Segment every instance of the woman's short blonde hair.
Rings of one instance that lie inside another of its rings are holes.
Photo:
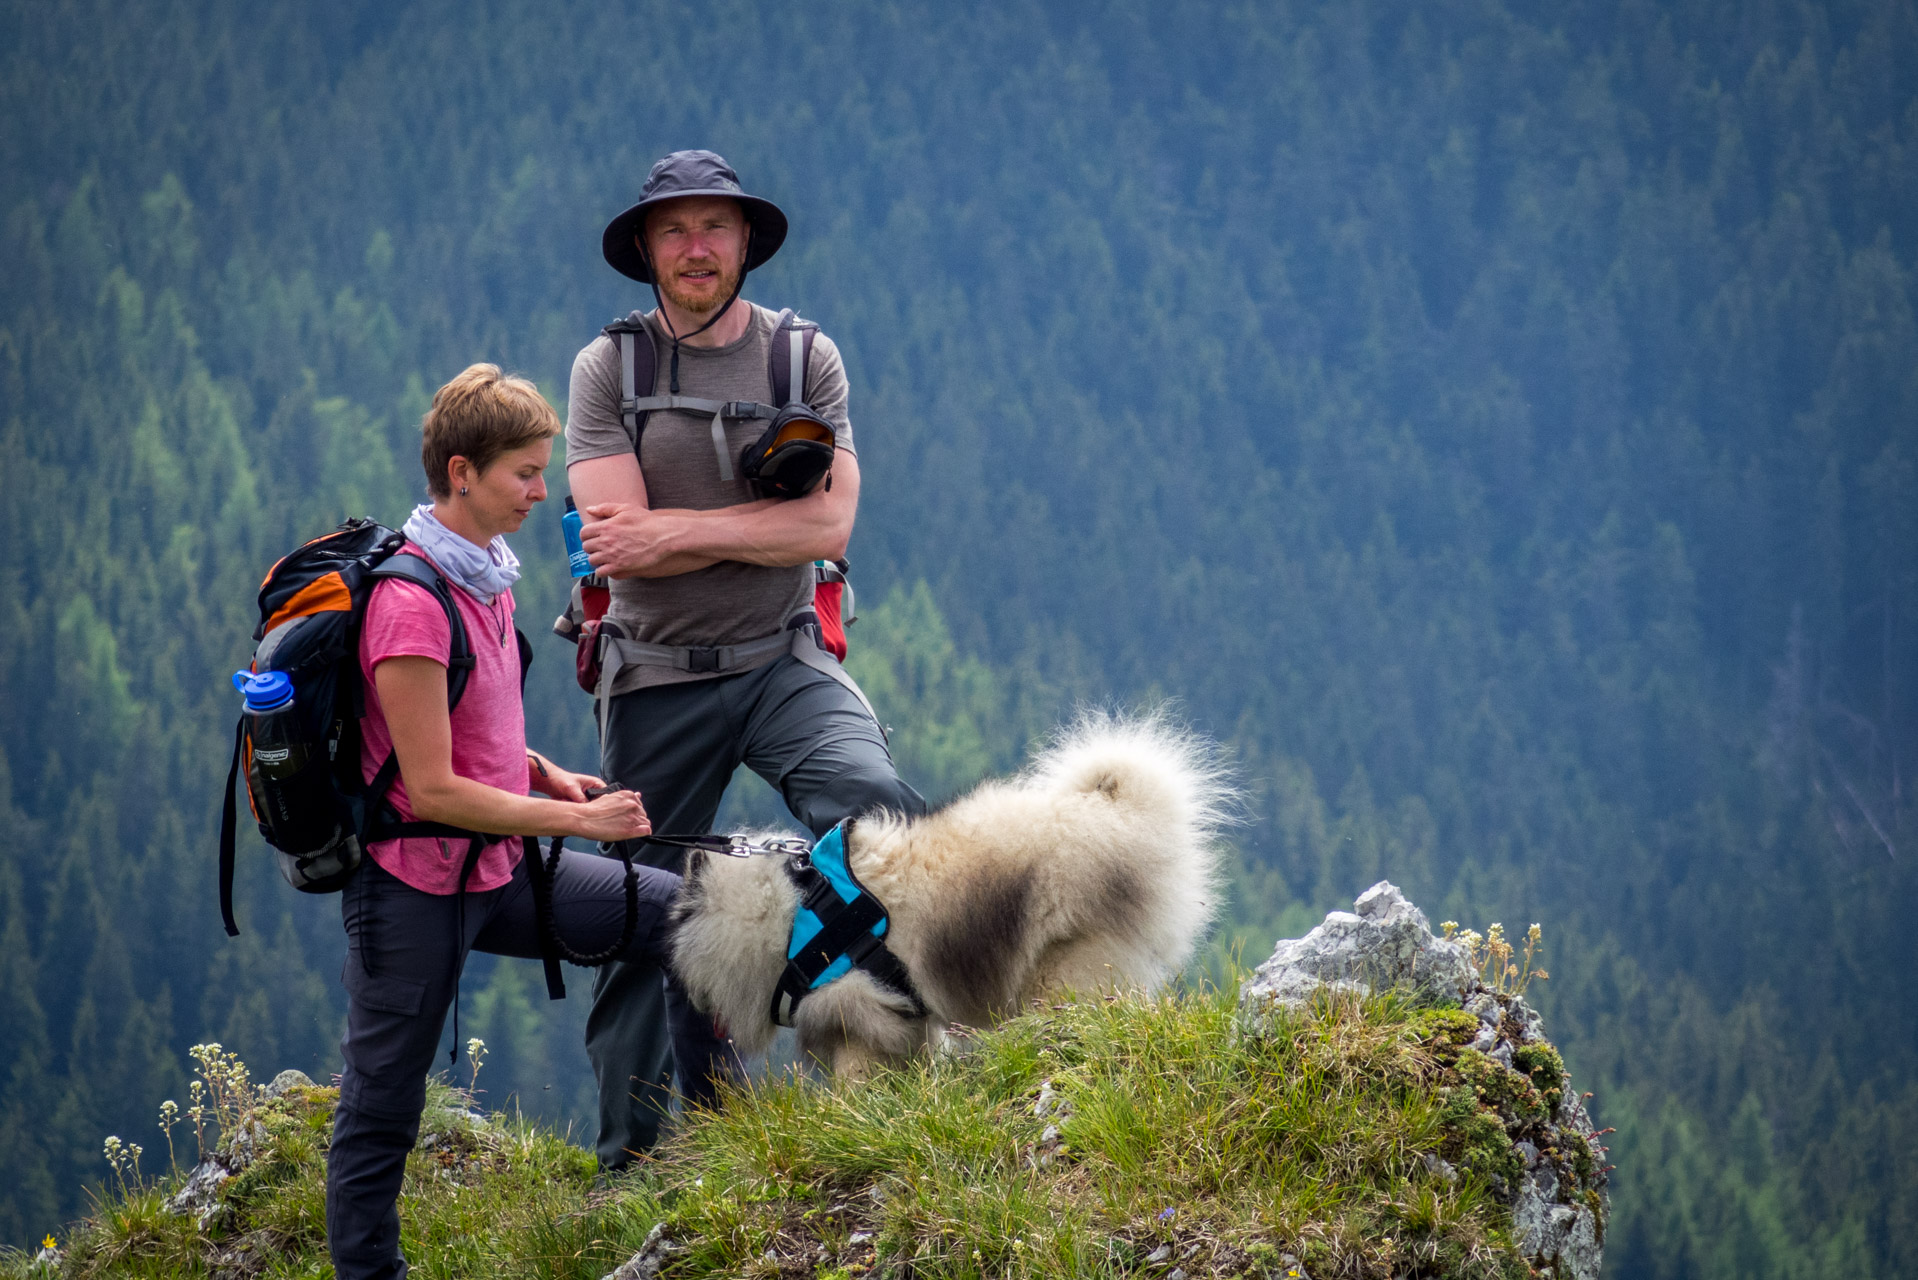
[[[558,435],[562,429],[556,412],[540,395],[531,381],[506,374],[496,365],[481,362],[468,367],[438,390],[422,422],[422,460],[431,497],[442,501],[452,496],[448,468],[453,457],[464,456],[480,473],[506,452]]]

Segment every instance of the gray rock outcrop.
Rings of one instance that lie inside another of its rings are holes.
[[[656,1280],[665,1264],[682,1249],[665,1232],[665,1225],[661,1223],[654,1226],[638,1251],[616,1269],[601,1280]]]
[[[1356,899],[1354,912],[1332,912],[1302,939],[1284,940],[1241,987],[1240,1009],[1249,1026],[1257,1026],[1275,1009],[1300,1009],[1325,989],[1369,994],[1397,988],[1428,1004],[1456,1006],[1477,1020],[1457,1027],[1441,1059],[1454,1064],[1455,1089],[1497,1118],[1507,1134],[1498,1150],[1470,1152],[1511,1214],[1518,1249],[1539,1272],[1568,1280],[1596,1280],[1600,1272],[1607,1183],[1598,1133],[1535,1012],[1517,995],[1485,988],[1467,947],[1433,935],[1425,915],[1390,883],[1381,881]],[[1421,1155],[1427,1171],[1450,1185],[1460,1174],[1439,1151]]]
[[[290,1089],[296,1087],[311,1088],[316,1087],[314,1081],[303,1072],[296,1069],[288,1068],[278,1073],[261,1091],[261,1096],[268,1099],[280,1097]]]
[[[1308,1002],[1320,988],[1364,994],[1399,987],[1434,1000],[1460,1004],[1479,978],[1464,945],[1435,937],[1424,914],[1389,882],[1381,881],[1356,899],[1355,913],[1333,912],[1303,938],[1279,942],[1271,957],[1241,986],[1240,1009],[1254,1013],[1271,1006],[1296,1007]]]
[[[218,1152],[208,1155],[193,1168],[180,1191],[165,1200],[163,1210],[170,1215],[195,1218],[197,1228],[204,1231],[214,1223],[222,1209],[219,1193],[222,1185],[234,1174]]]
[[[205,1231],[217,1224],[224,1210],[221,1193],[225,1183],[249,1167],[261,1154],[269,1139],[268,1130],[249,1112],[240,1124],[194,1166],[180,1190],[163,1202],[163,1210],[170,1215],[195,1218],[198,1230]],[[315,1087],[312,1079],[299,1070],[287,1069],[280,1073],[258,1093],[261,1101],[279,1098],[295,1087]]]

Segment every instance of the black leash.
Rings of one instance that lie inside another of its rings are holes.
[[[615,943],[599,952],[585,953],[574,950],[561,936],[553,907],[553,897],[564,837],[553,836],[546,857],[541,857],[537,839],[527,838],[527,855],[532,861],[531,873],[534,881],[535,905],[542,929],[543,939],[553,952],[575,964],[585,967],[594,967],[611,960],[627,948],[635,934],[639,912],[638,874],[631,855],[623,851],[619,855],[624,868],[625,918],[621,935]]]

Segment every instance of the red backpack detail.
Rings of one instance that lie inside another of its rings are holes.
[[[817,615],[821,646],[843,663],[848,653],[847,628],[856,618],[852,588],[847,576],[850,564],[844,559],[835,561],[815,561],[814,611]]]

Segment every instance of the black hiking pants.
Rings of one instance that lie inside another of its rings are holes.
[[[695,835],[710,831],[727,784],[742,762],[780,792],[791,813],[817,836],[846,818],[877,807],[915,816],[927,808],[919,794],[899,778],[880,728],[849,689],[790,655],[738,675],[640,689],[611,698],[602,745],[602,776],[640,792],[654,832]],[[692,1051],[694,1064],[717,1056],[726,1046],[668,1037],[672,1001],[663,964],[651,957],[611,962],[596,971],[585,1041],[598,1086],[599,1124],[597,1155],[602,1169],[618,1169],[655,1144],[671,1093],[675,1051]],[[635,860],[676,873],[683,867],[683,850],[636,841]],[[679,1059],[679,1092],[695,1097],[689,1078],[699,1072]]]
[[[541,954],[529,868],[523,858],[506,886],[465,895],[463,935],[457,897],[425,893],[406,884],[368,858],[343,892],[342,913],[349,944],[342,980],[349,995],[347,1030],[341,1045],[344,1067],[328,1160],[326,1198],[328,1241],[338,1280],[393,1280],[406,1275],[397,1207],[407,1156],[418,1137],[428,1075],[468,950],[537,960]],[[618,862],[571,850],[564,852],[554,886],[553,915],[567,944],[581,953],[602,951],[617,942],[625,921],[624,871]],[[679,886],[678,876],[654,868],[640,868],[638,924],[623,957],[626,963],[656,965],[665,958],[667,914]],[[674,1041],[711,1043],[711,1021],[696,1014],[676,987],[662,994]],[[682,1087],[695,1096],[711,1097],[711,1076],[731,1064],[703,1061]]]

